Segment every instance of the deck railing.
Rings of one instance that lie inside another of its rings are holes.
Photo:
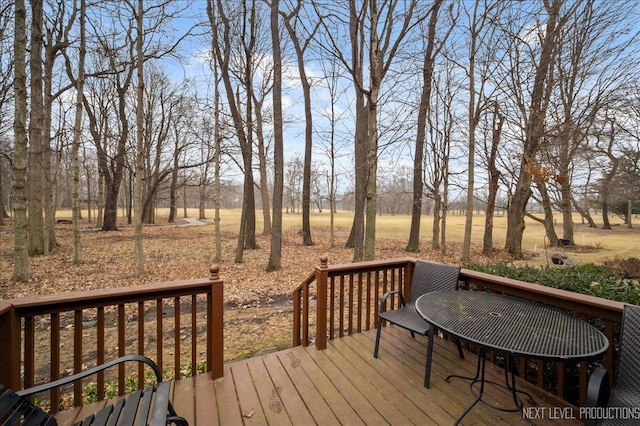
[[[315,270],[293,293],[294,316],[293,345],[307,345],[314,342],[318,349],[325,349],[328,340],[374,328],[382,295],[388,290],[401,290],[406,295],[409,291],[415,259],[409,258],[335,265],[329,265],[327,257],[323,256]],[[609,370],[609,377],[613,377],[615,357],[623,308],[622,303],[474,271],[462,268],[460,276],[463,289],[468,290],[497,292],[533,300],[568,311],[599,327],[610,341],[609,349],[599,363]],[[583,362],[577,363],[551,362],[518,357],[518,373],[522,378],[574,404],[585,405],[587,380],[594,363]],[[503,359],[500,354],[491,352],[488,360],[502,366]],[[393,309],[399,305],[399,300],[390,298],[386,309]],[[310,309],[315,300],[316,310]]]
[[[174,378],[197,374],[198,365],[211,372],[213,378],[223,377],[223,284],[217,265],[212,265],[209,278],[99,290],[93,290],[57,295],[0,301],[0,383],[17,390],[30,387],[41,382],[48,382],[120,356],[136,353],[149,356],[162,368],[174,371]],[[117,370],[118,395],[124,394],[126,377],[133,372],[121,364]],[[105,373],[97,374],[96,392],[98,401],[105,398]],[[82,382],[75,382],[73,390],[74,406],[82,406]],[[52,413],[57,412],[60,390],[55,388],[50,395]],[[137,367],[138,387],[142,386],[144,373],[142,364]]]

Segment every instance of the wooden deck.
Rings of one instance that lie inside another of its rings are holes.
[[[476,355],[466,353],[466,360],[461,360],[454,345],[439,338],[435,339],[431,386],[430,390],[423,387],[424,362],[426,355],[426,338],[411,339],[407,331],[387,326],[383,332],[379,359],[372,358],[375,330],[330,341],[326,350],[320,352],[313,347],[299,347],[226,364],[223,379],[212,381],[207,374],[177,381],[174,385],[173,403],[179,415],[186,417],[190,425],[344,425],[375,425],[392,424],[451,425],[473,399],[468,382],[453,378],[449,384],[443,378],[450,374],[474,375],[476,366]],[[463,420],[463,425],[529,425],[520,412],[503,412],[479,403]],[[553,397],[524,385],[524,389],[532,392],[537,400],[535,425],[558,424],[582,424],[577,420],[559,419],[567,414]],[[495,386],[489,384],[484,391],[491,401],[506,406],[513,406],[510,394]],[[79,418],[88,411],[74,410],[57,414],[61,424],[68,424],[75,415]],[[487,376],[501,384],[504,380],[503,372],[487,365]]]

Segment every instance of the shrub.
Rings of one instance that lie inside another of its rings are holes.
[[[636,305],[640,304],[640,295],[637,282],[629,279],[619,271],[619,268],[609,264],[602,265],[590,264],[556,267],[544,267],[497,265],[486,265],[473,264],[465,266],[466,268],[523,281],[594,296]],[[636,261],[640,269],[640,260],[630,260],[624,263],[635,265]]]
[[[632,257],[624,259],[617,257],[611,261],[606,261],[605,264],[613,269],[622,277],[628,279],[640,279],[640,259]]]

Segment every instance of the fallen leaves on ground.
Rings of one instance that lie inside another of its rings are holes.
[[[112,288],[170,281],[207,277],[215,254],[214,226],[209,225],[196,227],[154,226],[143,229],[146,274],[138,276],[134,274],[133,244],[133,229],[127,228],[112,232],[82,231],[81,238],[83,263],[73,265],[72,235],[70,226],[59,227],[56,232],[59,247],[47,256],[39,256],[31,259],[32,278],[26,283],[11,282],[13,267],[13,234],[9,231],[0,233],[0,299],[38,296],[94,289]],[[218,262],[225,285],[225,359],[230,360],[249,356],[290,345],[292,338],[292,292],[314,269],[322,255],[327,255],[330,263],[349,263],[352,259],[354,250],[344,247],[347,235],[338,236],[335,247],[330,246],[328,233],[312,230],[315,245],[302,246],[300,236],[293,232],[283,234],[282,269],[270,273],[264,272],[269,258],[270,240],[268,236],[257,235],[258,250],[245,250],[242,263],[234,263],[237,235],[228,233],[222,235],[223,260]],[[427,248],[431,245],[427,239],[422,241],[423,252],[409,254],[404,249],[407,241],[400,238],[378,238],[376,246],[376,258],[381,259],[411,256],[446,263],[456,263],[460,257],[461,247],[455,244],[448,245],[446,256]],[[500,251],[491,260],[483,256],[478,249],[474,249],[473,257],[476,262],[495,262],[508,258]]]

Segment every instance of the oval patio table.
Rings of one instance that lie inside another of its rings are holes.
[[[436,330],[440,330],[480,348],[476,377],[462,377],[471,380],[472,393],[474,383],[480,383],[480,390],[474,401],[457,419],[456,424],[482,399],[485,381],[485,354],[487,350],[492,350],[505,354],[505,376],[506,386],[512,393],[516,408],[510,411],[522,410],[522,404],[517,395],[514,368],[511,369],[511,383],[509,383],[507,370],[511,356],[525,356],[530,358],[561,361],[571,360],[582,361],[597,358],[607,351],[609,343],[605,335],[594,327],[581,319],[566,312],[530,300],[494,293],[461,290],[463,291],[438,291],[425,294],[419,297],[416,302],[416,311],[430,324],[425,379],[425,386],[429,387],[433,341],[433,336]]]

